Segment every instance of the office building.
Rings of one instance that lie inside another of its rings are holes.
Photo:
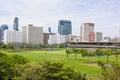
[[[19,21],[18,23],[18,18],[16,16],[14,19],[13,30],[19,31],[18,27]]]
[[[111,37],[107,36],[105,36],[102,41],[103,42],[111,42]]]
[[[48,44],[60,44],[60,34],[57,34],[57,33],[53,35],[50,35],[48,40]]]
[[[80,40],[78,36],[76,35],[69,35],[69,41],[67,42],[80,42]]]
[[[23,34],[23,42],[29,44],[43,44],[43,27],[37,27],[30,24],[31,25],[25,26],[22,28]]]
[[[2,32],[0,28],[0,44],[2,39],[1,34]]]
[[[89,35],[89,42],[95,42],[95,33],[94,32],[90,32]]]
[[[48,40],[48,44],[58,44],[65,43],[69,41],[69,38],[68,37],[70,36],[66,35],[61,35],[58,33],[54,34],[56,35],[50,35]]]
[[[8,25],[7,24],[3,24],[2,26],[1,24],[1,36],[0,34],[1,39],[0,42],[2,42],[3,41],[4,33],[5,30],[8,30]]]
[[[72,34],[72,26],[71,21],[67,20],[60,20],[58,24],[58,33],[61,35],[68,35]]]
[[[89,42],[90,40],[89,41],[90,37],[89,39],[90,33],[90,32],[94,32],[94,23],[83,23],[81,26],[81,41],[84,42]]]
[[[22,39],[22,32],[17,31],[13,30],[14,31],[9,30],[5,30],[7,31],[4,31],[4,38],[3,42],[6,44],[13,43],[22,43],[23,42]]]
[[[103,33],[101,32],[96,32],[95,35],[95,42],[101,42],[103,39]]]
[[[51,33],[51,27],[49,27],[48,30],[49,33]]]
[[[48,44],[48,40],[50,35],[55,35],[55,33],[44,33],[44,44]]]

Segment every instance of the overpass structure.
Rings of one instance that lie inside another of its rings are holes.
[[[120,42],[68,42],[68,47],[71,48],[120,48]]]

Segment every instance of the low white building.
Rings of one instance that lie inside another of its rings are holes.
[[[48,40],[48,44],[59,44],[63,43],[68,42],[68,37],[70,36],[66,35],[61,35],[58,33],[54,34],[56,35],[50,35]]]
[[[18,43],[22,43],[23,42],[22,39],[22,32],[17,31],[13,30],[14,31],[8,30],[7,29],[4,33],[3,43],[4,42],[6,44],[13,43],[11,42]]]
[[[111,38],[107,36],[103,38],[105,39],[102,40],[102,42],[111,42]]]
[[[69,35],[69,42],[80,42],[80,38],[76,35]]]

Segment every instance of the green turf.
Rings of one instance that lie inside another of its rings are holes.
[[[27,58],[32,62],[34,62],[38,63],[46,61],[56,61],[63,62],[65,63],[65,67],[66,67],[68,66],[73,68],[77,71],[81,71],[79,72],[85,73],[89,76],[92,77],[96,77],[97,79],[100,75],[100,67],[93,63],[86,63],[89,62],[96,62],[98,61],[98,57],[97,56],[95,57],[81,57],[81,55],[79,54],[77,54],[77,60],[74,59],[74,54],[69,55],[69,57],[67,60],[66,54],[64,50],[58,51],[37,51],[39,50],[28,51],[14,52],[10,51],[12,52],[5,50],[7,51],[1,51],[9,55],[19,54]],[[109,59],[111,61],[115,61],[115,57],[114,56],[110,56]],[[105,61],[106,61],[106,56],[104,56],[100,58],[100,60]],[[120,62],[120,59],[117,60]]]

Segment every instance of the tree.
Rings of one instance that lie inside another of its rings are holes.
[[[28,61],[25,60],[27,59],[19,55],[15,55],[11,56],[5,55],[2,53],[0,53],[0,80],[14,80],[12,79],[16,76],[16,72],[14,71],[16,66],[23,65],[27,63]]]
[[[87,49],[83,48],[82,49],[81,47],[80,52],[82,56],[83,57],[88,55],[88,53]]]
[[[9,43],[7,46],[8,49],[13,49],[14,47],[14,43]]]
[[[72,50],[72,54],[73,52],[75,55],[75,59],[76,61],[76,57],[79,52],[79,49],[73,48]]]
[[[112,53],[112,49],[107,48],[109,49],[104,49],[103,51],[104,53],[107,57],[107,64],[109,61],[109,57]]]
[[[3,49],[6,49],[7,46],[5,45],[7,44],[1,43],[0,47]]]
[[[75,72],[73,68],[69,67],[64,68],[63,65],[64,67],[64,63],[54,62],[44,62],[46,63],[42,63],[41,66],[40,73],[41,71],[40,76],[41,79],[39,80],[86,80],[86,76],[84,76],[79,72]]]
[[[115,63],[107,64],[109,63],[105,64],[102,66],[101,65],[102,69],[102,80],[120,80],[120,64]]]
[[[98,47],[95,51],[95,55],[99,56],[98,57],[98,61],[100,57],[102,54],[103,56],[103,50],[99,48]]]
[[[65,51],[67,55],[67,59],[68,59],[68,55],[71,54],[71,50],[70,49],[66,49],[66,51]]]
[[[116,58],[116,63],[118,59],[118,57],[120,54],[120,49],[115,49],[113,50],[113,54],[114,54]]]

